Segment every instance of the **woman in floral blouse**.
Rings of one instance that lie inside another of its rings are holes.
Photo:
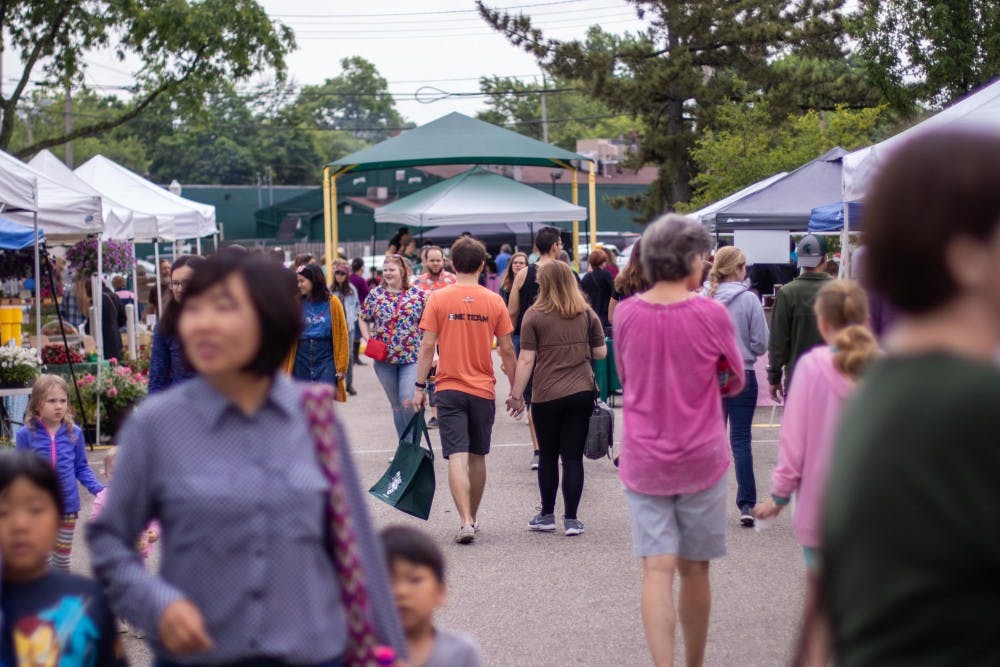
[[[383,267],[383,283],[371,291],[365,300],[360,312],[360,324],[362,336],[366,341],[374,338],[387,344],[388,352],[385,361],[374,361],[375,372],[385,391],[393,410],[393,417],[398,436],[401,436],[413,414],[411,400],[416,379],[416,363],[422,336],[419,326],[426,300],[426,293],[416,287],[409,287],[409,272],[405,261],[398,255],[387,255]]]

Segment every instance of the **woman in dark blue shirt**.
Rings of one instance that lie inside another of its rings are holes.
[[[344,308],[340,300],[330,292],[320,266],[313,264],[307,264],[297,268],[297,283],[302,306],[303,331],[292,353],[293,362],[290,370],[293,377],[303,380],[333,384],[338,387],[338,398],[346,400],[346,376],[350,349],[346,318]]]
[[[165,305],[163,315],[154,332],[149,372],[149,394],[169,388],[194,376],[195,372],[184,358],[176,329],[184,290],[196,267],[205,261],[203,257],[184,255],[177,258],[171,266],[169,286],[171,298]]]

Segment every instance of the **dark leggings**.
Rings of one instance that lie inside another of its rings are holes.
[[[542,514],[553,514],[556,496],[559,486],[559,459],[562,458],[563,470],[562,490],[566,518],[576,519],[584,482],[583,452],[589,423],[589,417],[593,409],[594,391],[584,391],[549,401],[531,404],[531,409],[533,421],[539,444],[539,457],[538,480],[541,497]]]

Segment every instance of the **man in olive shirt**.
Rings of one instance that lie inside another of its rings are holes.
[[[826,260],[826,243],[816,235],[808,234],[797,245],[797,265],[802,271],[801,275],[778,292],[771,315],[770,335],[768,349],[769,359],[768,376],[771,398],[779,403],[785,394],[798,358],[811,348],[822,343],[813,309],[817,292],[831,277],[825,272]],[[785,376],[784,387],[782,383],[783,372]]]

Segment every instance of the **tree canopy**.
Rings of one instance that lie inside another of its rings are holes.
[[[884,0],[880,2],[865,2],[861,22],[862,53],[868,63],[868,74],[897,109],[905,114],[913,113],[916,106],[941,107],[951,102],[1000,75],[1000,4],[994,0],[947,0],[916,2],[912,0]]]
[[[680,2],[669,0],[630,0],[638,15],[648,20],[649,28],[637,34],[613,36],[594,26],[584,40],[562,41],[546,37],[529,16],[490,9],[482,0],[476,0],[482,17],[513,43],[535,56],[543,70],[557,78],[582,82],[587,92],[613,111],[630,114],[642,121],[641,149],[633,155],[633,164],[659,164],[660,176],[648,196],[626,203],[639,209],[642,220],[690,199],[696,168],[691,153],[700,135],[714,124],[717,109],[727,102],[776,93],[776,108],[818,109],[877,102],[864,82],[864,72],[850,67],[846,60],[845,39],[848,31],[840,0],[763,3],[747,0],[707,0]],[[784,69],[775,65],[784,60]]]
[[[295,43],[291,29],[272,22],[263,8],[253,0],[100,0],[10,0],[0,4],[0,25],[20,61],[20,69],[12,73],[16,82],[8,94],[0,96],[0,149],[7,149],[13,139],[18,110],[22,106],[29,84],[53,90],[82,86],[88,65],[84,55],[95,49],[111,50],[121,62],[138,62],[129,101],[105,117],[18,148],[19,157],[78,138],[96,135],[137,117],[158,100],[168,98],[176,114],[184,114],[200,108],[206,92],[219,81],[239,82],[268,69],[284,76],[285,56]]]

